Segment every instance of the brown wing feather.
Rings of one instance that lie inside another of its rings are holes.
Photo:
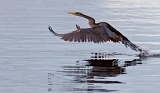
[[[86,31],[80,31],[82,30],[78,31],[80,34],[80,38],[83,43],[85,40],[85,33],[84,32]]]
[[[104,35],[104,33],[97,29],[89,28],[85,28],[79,29],[75,31],[69,33],[63,34],[59,34],[53,31],[51,27],[49,27],[49,30],[55,35],[61,37],[61,39],[66,40],[64,41],[68,41],[72,42],[70,41],[79,42],[89,42],[100,43],[105,41],[109,41],[109,37],[106,35]],[[105,38],[107,39],[104,39]]]
[[[113,33],[115,37],[116,42],[122,42],[126,47],[130,47],[132,50],[139,51],[139,46],[138,46],[130,41],[127,37],[126,37],[113,27],[109,24],[107,24],[107,26]]]
[[[77,42],[78,40],[78,34],[75,34],[74,37],[74,42]]]
[[[122,42],[127,48],[127,46],[131,48],[133,50],[138,51],[138,47],[140,47],[136,45],[131,42],[123,35],[118,31],[110,25],[108,23],[107,25],[99,27],[93,28],[82,28],[82,29],[80,28],[72,32],[64,34],[59,34],[53,31],[51,27],[49,27],[49,30],[56,36],[62,37],[60,38],[64,40],[66,41],[83,42],[88,42],[101,43],[109,41],[118,42]],[[104,24],[103,22],[102,25]]]

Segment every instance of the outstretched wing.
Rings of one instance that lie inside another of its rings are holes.
[[[105,31],[102,31],[102,28],[94,28],[96,29],[90,28],[82,28],[82,29],[80,28],[72,32],[64,34],[59,34],[53,31],[51,27],[49,25],[49,30],[56,36],[58,36],[65,41],[69,41],[72,42],[70,41],[79,42],[89,42],[100,43],[104,42],[109,41],[111,40],[107,34],[106,35]]]
[[[109,24],[107,24],[107,28],[108,28],[112,31],[116,38],[116,40],[120,41],[121,42],[127,47],[129,47],[133,50],[138,51],[142,51],[138,48],[140,47],[130,41],[127,37],[126,37],[113,27]]]
[[[127,46],[131,48],[133,50],[138,51],[138,46],[129,41],[127,38],[114,28],[111,25],[107,24],[107,26],[92,28],[81,28],[78,26],[77,25],[77,30],[74,31],[69,33],[63,34],[59,34],[53,31],[51,27],[49,25],[49,30],[56,36],[58,36],[65,41],[68,41],[72,42],[70,41],[79,42],[87,42],[102,43],[108,41],[112,41],[116,43],[117,42],[122,42],[127,48]]]

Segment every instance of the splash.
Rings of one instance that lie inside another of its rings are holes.
[[[141,53],[137,56],[144,58],[151,58],[149,57],[156,58],[160,58],[160,53],[151,52],[147,50],[142,49],[140,52]]]
[[[139,47],[136,49],[140,52],[139,56],[142,57],[149,57],[150,55],[149,50],[147,50],[141,47]]]

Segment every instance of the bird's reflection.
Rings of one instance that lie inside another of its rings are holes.
[[[101,59],[96,60],[98,59],[92,59],[88,60],[85,60],[89,62],[88,63],[86,66],[92,66],[92,70],[89,74],[88,72],[88,76],[91,78],[94,78],[94,76],[109,77],[113,77],[114,75],[114,77],[120,74],[123,74],[125,72],[125,68],[120,66],[118,66],[119,60],[117,59],[105,59],[107,60]]]
[[[63,76],[66,77],[72,77],[72,81],[71,79],[69,83],[71,83],[75,85],[74,87],[70,88],[68,88],[68,86],[66,90],[71,91],[83,91],[102,92],[119,91],[117,90],[112,90],[105,88],[101,88],[100,84],[109,84],[107,85],[114,84],[124,84],[126,83],[118,80],[111,80],[108,78],[116,77],[123,74],[126,74],[126,67],[129,66],[134,66],[138,64],[142,64],[141,61],[143,59],[135,59],[124,61],[123,62],[120,60],[112,57],[112,58],[109,56],[113,56],[112,54],[102,53],[92,53],[92,55],[89,59],[81,61],[77,61],[75,65],[73,66],[63,66],[63,71],[60,71],[64,73]],[[86,84],[86,86],[84,89],[84,85],[82,84]],[[116,55],[114,52],[114,57]],[[119,55],[123,55],[121,54],[116,54]],[[75,86],[78,85],[80,86]],[[66,86],[64,87],[66,88]]]

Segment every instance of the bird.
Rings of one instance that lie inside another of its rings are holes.
[[[95,19],[91,17],[80,12],[68,12],[68,14],[70,14],[88,19],[88,24],[91,26],[88,28],[82,28],[76,24],[76,30],[68,33],[62,34],[57,33],[53,30],[51,26],[48,27],[49,31],[55,35],[56,36],[58,36],[65,41],[76,42],[86,42],[103,43],[109,41],[111,41],[115,43],[121,43],[125,45],[126,47],[130,47],[131,49],[135,51],[140,51],[141,53],[142,49],[139,48],[139,46],[133,43],[125,36],[112,26],[108,23],[107,22],[103,22],[95,23]]]

